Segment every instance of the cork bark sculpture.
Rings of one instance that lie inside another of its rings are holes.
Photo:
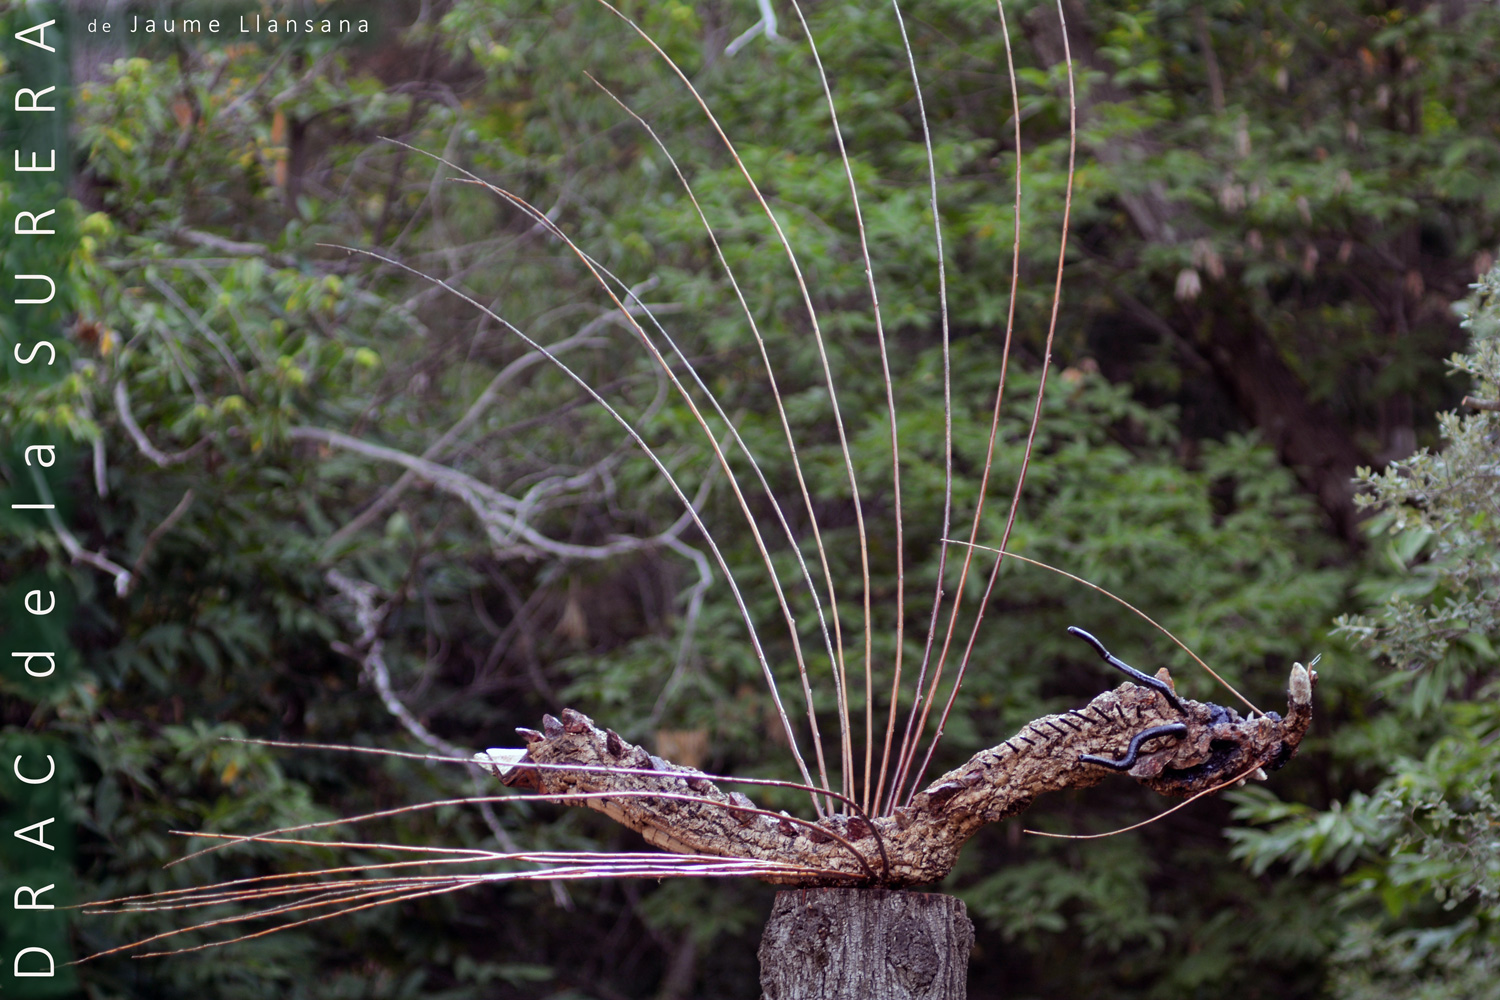
[[[476,760],[508,786],[527,789],[599,810],[667,852],[764,861],[796,869],[760,876],[780,885],[905,887],[937,882],[951,870],[964,843],[983,825],[1017,815],[1044,793],[1092,786],[1119,772],[1162,794],[1185,798],[1245,779],[1260,779],[1289,761],[1310,726],[1315,673],[1298,663],[1291,670],[1286,717],[1271,712],[1246,718],[1226,707],[1177,697],[1166,669],[1101,694],[1082,708],[1040,718],[941,777],[887,815],[867,818],[856,809],[811,821],[758,808],[743,792],[722,790],[716,777],[660,759],[571,708],[543,719],[543,731],[519,730],[526,742],[524,752],[495,749],[476,755]]]

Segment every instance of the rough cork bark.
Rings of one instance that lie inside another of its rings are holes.
[[[1310,725],[1314,674],[1298,663],[1290,673],[1288,716],[1269,713],[1243,720],[1233,709],[1176,697],[1165,669],[1157,673],[1156,688],[1128,682],[1095,698],[1084,708],[1042,718],[939,778],[893,814],[871,818],[854,813],[811,820],[759,810],[745,794],[720,789],[711,776],[659,759],[571,709],[544,719],[544,731],[519,730],[527,742],[526,752],[493,750],[475,758],[508,785],[530,789],[603,811],[653,844],[670,852],[756,860],[768,866],[758,877],[779,885],[900,887],[935,883],[950,871],[962,846],[982,825],[1018,814],[1045,792],[1094,785],[1118,772],[1168,796],[1189,796],[1246,776],[1261,779],[1292,757]]]
[[[808,890],[785,890],[778,893],[759,948],[762,1000],[965,1000],[967,965],[975,934],[962,900],[947,895],[874,889],[816,888]]]

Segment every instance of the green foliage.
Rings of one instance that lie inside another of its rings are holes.
[[[1284,805],[1267,795],[1242,798],[1239,817],[1270,825],[1269,829],[1232,831],[1238,853],[1259,870],[1286,861],[1294,872],[1325,865],[1347,875],[1341,905],[1353,914],[1335,957],[1338,995],[1348,997],[1485,996],[1500,975],[1500,850],[1494,832],[1500,824],[1500,764],[1495,643],[1500,636],[1500,523],[1495,507],[1500,414],[1484,409],[1465,414],[1442,413],[1443,450],[1424,450],[1380,473],[1362,470],[1363,503],[1383,513],[1371,526],[1387,565],[1363,586],[1374,611],[1339,619],[1339,630],[1389,673],[1376,684],[1387,713],[1417,736],[1382,761],[1384,774],[1369,794],[1356,793],[1324,810]],[[1485,276],[1461,308],[1472,339],[1468,352],[1453,357],[1453,369],[1469,377],[1474,398],[1491,402],[1500,397],[1500,269]]]
[[[735,428],[766,475],[726,448],[796,619],[827,749],[834,751],[833,667],[798,562],[817,555],[759,349],[668,157],[582,69],[645,117],[689,178],[765,340],[828,552],[844,646],[856,677],[863,650],[858,538],[820,353],[777,236],[696,103],[629,27],[597,4],[453,0],[373,53],[182,49],[115,61],[77,93],[79,146],[87,153],[72,274],[82,293],[66,379],[7,389],[0,419],[12,434],[40,424],[104,459],[71,470],[82,541],[137,574],[124,594],[37,532],[26,539],[76,591],[82,661],[68,689],[43,707],[87,758],[79,788],[83,897],[97,898],[388,857],[372,849],[246,845],[160,870],[185,850],[169,829],[253,832],[472,793],[469,779],[418,763],[221,742],[239,735],[424,750],[345,654],[357,631],[325,575],[335,568],[392,599],[382,633],[394,691],[431,733],[477,749],[569,703],[636,740],[676,731],[704,737],[709,770],[777,778],[795,774],[742,619],[699,531],[589,559],[587,547],[658,536],[682,517],[681,503],[619,425],[503,325],[549,344],[630,423],[703,512],[796,718],[795,652],[766,569],[711,445]],[[1297,478],[1204,366],[1226,321],[1253,318],[1307,390],[1376,447],[1376,414],[1402,398],[1437,406],[1437,357],[1452,324],[1432,303],[1496,236],[1494,12],[1475,9],[1462,29],[1398,11],[1212,3],[1202,10],[1227,97],[1212,106],[1195,10],[1164,0],[1089,14],[1095,49],[1059,343],[1012,548],[1119,592],[1179,635],[1260,706],[1276,708],[1288,664],[1324,645],[1326,622],[1356,607],[1349,555]],[[1225,861],[1226,805],[1210,800],[1117,839],[1057,844],[1004,827],[977,836],[951,880],[982,924],[972,992],[1124,998],[1217,995],[1230,980],[1254,996],[1318,996],[1337,947],[1338,973],[1453,962],[1491,940],[1485,869],[1462,874],[1491,790],[1467,767],[1486,746],[1484,576],[1460,573],[1494,519],[1449,523],[1427,502],[1389,540],[1404,574],[1379,578],[1425,643],[1413,687],[1380,684],[1359,656],[1325,659],[1318,740],[1241,814],[1276,827],[1233,833],[1246,868]],[[936,268],[914,92],[894,22],[882,5],[815,5],[809,14],[837,99],[880,289],[899,417],[907,606],[898,616],[890,438],[854,214],[815,70],[793,24],[726,56],[754,6],[625,4],[712,105],[797,253],[819,316],[869,527],[877,735],[899,646],[908,705],[943,558],[944,416]],[[525,885],[372,910],[198,953],[84,967],[95,997],[644,996],[691,967],[697,996],[751,996],[764,886],[573,884],[561,908],[548,888]],[[944,0],[908,22],[935,139],[951,306],[955,477],[944,586],[955,589],[973,507],[986,500],[976,542],[998,545],[1032,407],[1062,208],[1067,110],[1060,67],[1019,45],[1024,149],[1012,148],[1003,52],[992,9]],[[1010,563],[995,587],[931,776],[1042,713],[1077,704],[1113,682],[1065,626],[1085,625],[1139,667],[1167,666],[1190,695],[1226,701],[1178,649],[1118,604],[1062,577]],[[431,151],[536,205],[658,315],[649,335],[686,382],[687,357],[724,408],[702,428],[577,258],[514,205],[382,135]],[[500,822],[526,848],[621,851],[641,846],[593,813],[507,803]],[[1124,782],[1036,807],[1026,827],[1095,834],[1137,822],[1161,806]],[[1021,319],[992,476],[981,483],[1010,286],[1010,169],[1024,166]],[[327,837],[493,848],[494,834],[473,809],[325,829]],[[94,951],[186,922],[180,913],[80,921],[80,950]],[[1131,226],[1129,206],[1146,193],[1171,201],[1178,236],[1150,240]],[[403,270],[323,245],[364,247],[462,287],[503,323]],[[976,549],[948,678],[994,562]],[[430,467],[409,483],[391,452],[426,457],[467,480],[460,497]],[[1343,619],[1401,663],[1391,618]],[[1334,906],[1346,871],[1392,912]],[[1373,792],[1375,758],[1428,778]],[[1012,11],[1014,37],[1038,36],[1050,9]],[[1436,876],[1468,879],[1468,897],[1429,898]],[[1399,482],[1443,474],[1442,458],[1417,458]],[[806,807],[798,793],[753,793],[772,809]],[[1197,299],[1176,294],[1186,270],[1198,273]],[[861,676],[850,694],[863,728]]]

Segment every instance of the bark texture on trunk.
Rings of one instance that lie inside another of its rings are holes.
[[[963,901],[949,895],[874,889],[821,888],[778,892],[760,947],[762,1000],[965,1000],[968,962],[975,934]]]

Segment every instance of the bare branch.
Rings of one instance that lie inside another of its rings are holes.
[[[394,692],[384,654],[383,640],[379,638],[379,628],[387,612],[387,606],[376,607],[375,601],[379,593],[375,586],[365,581],[357,581],[332,569],[324,576],[330,585],[350,602],[354,610],[354,621],[359,633],[356,648],[339,643],[334,644],[334,649],[360,662],[364,675],[370,678],[387,710],[411,735],[430,748],[448,758],[465,758],[469,755],[463,749],[436,736],[420,722]],[[481,802],[481,814],[502,849],[513,853],[519,848],[499,821],[489,803]],[[471,767],[471,777],[478,792],[478,770]]]
[[[33,467],[30,471],[41,500],[48,505],[44,511],[48,523],[72,561],[76,564],[89,565],[113,577],[116,594],[123,597],[130,590],[134,579],[131,571],[115,563],[106,556],[102,550],[96,553],[85,549],[63,523],[56,511],[50,489],[39,469]]]
[[[101,498],[107,497],[109,492],[107,478],[106,451],[102,435],[96,435],[91,442],[92,469],[96,493]]]
[[[591,546],[556,541],[544,535],[526,522],[527,508],[522,502],[465,473],[393,448],[367,442],[339,431],[310,427],[293,427],[287,433],[289,438],[329,444],[373,458],[405,466],[440,489],[462,500],[481,522],[497,556],[531,558],[544,554],[566,559],[601,560],[661,544],[661,535],[645,538],[620,536],[603,545]],[[598,474],[595,468],[565,481],[564,485],[578,487]]]
[[[192,504],[194,497],[194,490],[188,488],[172,511],[150,532],[132,566],[131,572],[134,578],[139,579],[145,563],[156,544],[181,518]]]
[[[529,368],[547,359],[541,352],[530,351],[508,364],[497,373],[470,405],[461,418],[423,452],[421,459],[435,462],[457,440],[471,428],[498,397],[500,390]],[[377,516],[389,508],[418,477],[416,470],[408,469],[372,503],[331,535],[324,545],[324,552],[332,552],[351,536],[365,527]],[[560,354],[577,346],[598,346],[597,332],[609,323],[622,322],[616,312],[610,311],[594,318],[573,335],[551,346],[553,354]]]
[[[137,423],[132,412],[125,380],[122,379],[115,384],[113,395],[117,413],[123,426],[136,445],[139,451],[158,466],[163,468],[186,461],[208,444],[208,439],[202,439],[186,450],[173,453],[165,453],[156,448]]]
[[[738,611],[747,628],[753,649],[799,769],[810,785],[811,779],[778,691],[774,675],[745,600],[721,550],[671,472],[645,441],[638,430],[584,378],[509,321],[462,290],[390,257],[359,248],[338,246],[348,252],[361,254],[401,269],[432,283],[489,316],[533,349],[548,353],[549,360],[619,424],[634,443],[639,446],[685,508],[692,522],[701,532],[729,587]],[[721,466],[727,466],[727,461],[714,437],[708,435]],[[587,258],[559,230],[553,233],[563,240],[587,262]],[[511,200],[526,205],[523,201],[490,185],[485,185]],[[623,312],[624,306],[605,282],[605,288]],[[743,511],[748,507],[736,485],[737,498]],[[760,537],[752,516],[748,521],[754,535]],[[695,416],[703,426],[702,416],[694,406]],[[761,542],[762,558],[770,561]],[[647,344],[654,349],[642,331],[638,331]]]
[[[268,248],[263,244],[230,240],[210,233],[184,228],[177,230],[177,234],[190,243],[233,256],[244,256],[265,259],[268,255]]]
[[[763,34],[768,40],[777,41],[780,37],[777,32],[778,24],[772,0],[757,0],[760,18],[756,23],[733,40],[725,47],[724,54],[729,57],[733,56],[750,41],[757,36]]]

